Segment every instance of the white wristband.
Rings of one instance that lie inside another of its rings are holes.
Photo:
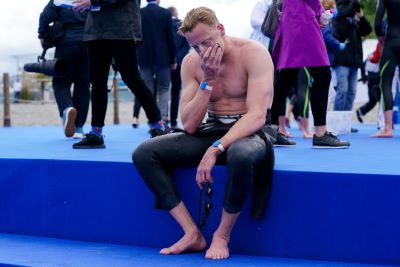
[[[222,144],[220,139],[216,140],[212,145],[212,146],[217,148],[222,152],[226,151],[225,150],[225,149]]]
[[[207,83],[204,79],[200,84],[200,88],[201,90],[205,90],[212,91],[213,89],[213,87],[207,84]]]

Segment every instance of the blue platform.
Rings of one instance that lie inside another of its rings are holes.
[[[230,246],[233,254],[340,262],[400,265],[400,149],[400,139],[397,135],[392,139],[374,139],[369,137],[376,129],[371,126],[359,126],[359,133],[343,137],[351,141],[351,148],[346,150],[316,150],[311,148],[311,141],[296,137],[297,147],[276,149],[276,164],[271,195],[265,218],[262,222],[250,219],[249,200],[234,230]],[[75,150],[71,148],[73,140],[64,139],[60,127],[20,127],[0,129],[0,233],[47,237],[132,246],[149,247],[147,253],[154,253],[160,248],[172,244],[182,233],[167,213],[153,209],[153,198],[131,163],[131,153],[136,145],[147,138],[146,128],[133,129],[128,125],[116,126],[106,126],[105,131],[107,148],[102,150]],[[189,209],[196,219],[199,195],[195,180],[195,168],[178,170],[175,175],[178,186]],[[213,202],[216,208],[210,216],[204,233],[208,241],[219,220],[226,170],[225,166],[217,166],[214,171],[215,182]],[[0,263],[25,265],[22,262],[4,261],[0,252]],[[1,235],[0,240],[4,238],[13,241],[13,235]],[[186,257],[202,257],[197,254]],[[294,131],[294,135],[299,136],[300,132]]]

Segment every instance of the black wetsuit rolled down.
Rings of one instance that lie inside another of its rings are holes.
[[[384,111],[393,110],[392,82],[396,65],[400,65],[400,0],[378,0],[377,10],[375,16],[375,31],[378,37],[385,36],[384,46],[380,63],[381,88],[383,97],[383,103],[382,103]],[[387,28],[384,32],[383,25],[383,18],[386,11],[387,19]]]

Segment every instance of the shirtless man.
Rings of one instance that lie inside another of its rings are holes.
[[[213,184],[211,172],[218,159],[225,157],[229,174],[225,189],[224,201],[220,225],[214,233],[211,245],[204,256],[209,259],[224,259],[229,257],[228,245],[231,232],[251,188],[251,179],[260,163],[269,155],[273,154],[273,147],[268,138],[261,138],[259,132],[265,128],[267,109],[271,107],[273,95],[273,65],[269,54],[263,46],[255,41],[227,36],[223,25],[219,23],[214,12],[205,7],[190,10],[180,28],[180,32],[195,50],[185,57],[182,64],[183,93],[181,98],[180,115],[186,133],[174,133],[148,140],[139,146],[133,154],[133,162],[147,185],[184,231],[184,236],[173,245],[161,250],[160,254],[177,254],[189,251],[203,251],[206,247],[206,241],[177,193],[177,190],[169,174],[171,167],[197,166],[196,182],[201,189],[206,184]],[[227,128],[224,133],[215,133],[222,128]],[[207,112],[208,116],[206,123],[202,123]]]

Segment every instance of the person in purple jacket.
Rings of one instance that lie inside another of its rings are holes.
[[[330,65],[326,48],[321,31],[328,21],[327,16],[319,0],[311,0],[293,1],[283,0],[283,8],[279,23],[275,37],[274,47],[272,55],[278,75],[274,90],[274,98],[272,108],[272,123],[278,125],[278,121],[279,117],[284,111],[286,96],[288,91],[293,85],[300,69],[304,67],[308,68],[313,78],[311,90],[311,100],[312,112],[314,119],[315,133],[313,137],[313,148],[348,148],[351,144],[345,141],[341,141],[326,129],[326,115],[329,85],[331,78]]]

